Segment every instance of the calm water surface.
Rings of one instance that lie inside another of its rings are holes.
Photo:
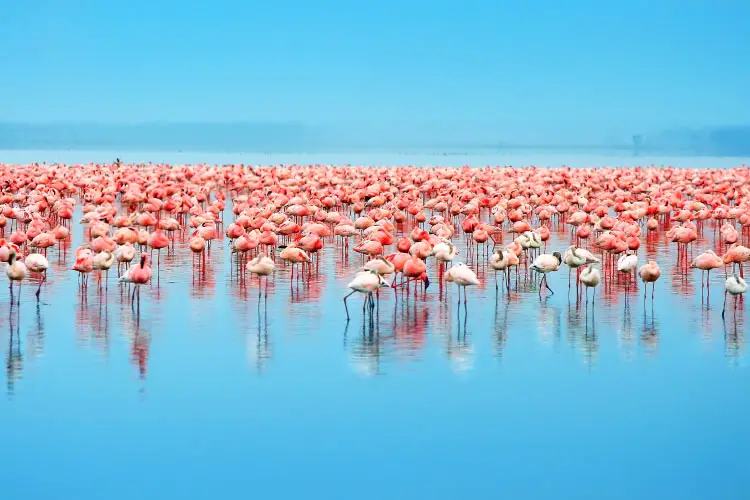
[[[0,335],[6,363],[4,397],[0,398],[0,474],[4,499],[312,497],[358,498],[749,498],[745,475],[750,446],[750,388],[745,336],[748,330],[744,303],[722,323],[722,275],[712,277],[710,299],[701,296],[700,275],[680,270],[675,250],[665,245],[663,231],[644,239],[639,259],[657,257],[664,273],[656,288],[656,301],[643,303],[641,285],[631,286],[626,307],[624,283],[613,282],[587,306],[568,293],[567,269],[549,279],[555,295],[539,301],[536,284],[522,272],[511,293],[495,292],[493,275],[487,274],[485,261],[463,248],[461,258],[479,269],[483,285],[469,291],[467,309],[456,307],[456,289],[441,287],[433,262],[429,290],[395,300],[392,292],[383,291],[374,321],[364,320],[358,296],[349,301],[353,320],[347,324],[341,299],[361,258],[329,242],[314,273],[292,284],[289,267],[281,267],[269,287],[268,303],[258,302],[256,281],[241,283],[233,273],[228,240],[216,242],[204,272],[195,275],[184,245],[168,256],[162,253],[159,284],[142,289],[140,310],[131,309],[126,290],[115,283],[114,271],[100,292],[93,276],[86,294],[79,293],[71,253],[84,238],[78,224],[66,255],[50,252],[51,267],[40,306],[33,299],[33,279],[23,285],[21,306],[10,308],[7,288],[0,295]],[[707,227],[693,253],[714,246],[713,230]],[[552,246],[563,251],[568,232],[556,229]]]

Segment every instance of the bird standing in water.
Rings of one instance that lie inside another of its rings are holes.
[[[617,271],[620,273],[624,273],[628,274],[626,284],[625,295],[625,299],[627,303],[629,285],[631,277],[629,273],[633,273],[636,269],[638,264],[638,259],[637,254],[629,252],[620,257],[617,262]]]
[[[639,270],[639,275],[641,279],[644,283],[644,302],[646,298],[646,292],[647,284],[650,283],[652,284],[652,293],[651,297],[653,302],[654,294],[655,282],[660,278],[661,274],[661,269],[655,261],[649,261],[648,263],[642,266]]]
[[[131,304],[134,302],[137,291],[138,295],[138,303],[140,298],[140,286],[146,284],[151,280],[152,274],[152,270],[148,263],[148,253],[142,252],[139,264],[128,269],[128,271],[118,280],[121,282],[128,283],[132,283],[135,285],[131,299]]]
[[[490,266],[496,271],[495,274],[496,292],[498,291],[497,272],[502,271],[503,273],[503,278],[509,286],[508,278],[507,275],[509,267],[509,263],[508,252],[501,249],[497,249],[490,258]]]
[[[464,288],[464,304],[467,305],[466,288],[468,286],[475,286],[480,284],[480,282],[473,270],[471,269],[463,263],[458,263],[445,272],[445,280],[449,282],[454,282],[458,287],[459,292],[458,295],[458,302],[460,305],[461,289]]]
[[[246,270],[258,276],[258,282],[259,292],[258,296],[260,299],[261,293],[261,284],[260,286],[261,277],[266,277],[265,297],[267,298],[268,276],[272,275],[275,271],[275,262],[265,255],[261,254],[246,263]]]
[[[588,303],[588,288],[594,288],[594,293],[592,299],[592,305],[595,300],[595,293],[596,287],[600,284],[601,280],[601,275],[598,269],[590,264],[580,273],[580,280],[582,284],[586,287],[586,302]]]
[[[27,268],[23,261],[18,260],[16,250],[11,248],[9,254],[8,265],[5,270],[6,275],[9,279],[9,286],[11,301],[11,305],[13,302],[13,282],[16,281],[19,283],[19,295],[18,302],[20,303],[21,286],[23,279],[25,279],[27,272]]]
[[[731,276],[726,280],[725,285],[725,295],[724,306],[722,312],[722,319],[725,315],[726,306],[727,294],[732,294],[735,298],[734,303],[734,307],[736,311],[737,300],[737,296],[744,294],[747,290],[748,286],[747,282],[743,278],[738,276],[736,274]]]

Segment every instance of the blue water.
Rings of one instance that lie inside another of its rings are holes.
[[[479,271],[482,286],[469,290],[467,308],[457,307],[455,289],[440,286],[436,267],[430,264],[431,287],[416,297],[383,292],[373,321],[363,319],[360,297],[349,301],[353,320],[347,324],[341,299],[361,259],[327,242],[317,272],[293,284],[287,267],[281,267],[270,285],[267,303],[259,302],[254,280],[242,285],[232,271],[227,240],[216,242],[205,273],[194,275],[189,253],[178,245],[175,255],[162,255],[159,285],[143,288],[139,310],[133,308],[112,274],[101,292],[94,276],[85,295],[78,291],[71,252],[83,239],[83,227],[77,224],[65,258],[50,252],[51,267],[39,307],[33,299],[34,278],[23,285],[21,305],[10,308],[7,289],[0,288],[0,340],[6,360],[5,395],[0,400],[0,471],[2,499],[237,498],[749,498],[745,475],[750,446],[746,304],[742,303],[722,321],[722,272],[712,277],[710,302],[701,292],[699,273],[683,273],[661,232],[642,246],[639,259],[656,257],[664,272],[653,301],[643,302],[641,284],[626,299],[624,282],[598,290],[595,304],[584,304],[568,291],[566,269],[550,278],[555,295],[540,301],[534,281],[522,273],[510,294],[494,291],[494,277],[462,247],[462,257]],[[707,228],[692,253],[714,246],[713,231]],[[555,232],[552,247],[564,250],[567,232]]]

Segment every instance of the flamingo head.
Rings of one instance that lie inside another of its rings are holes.
[[[560,253],[561,252],[553,252],[553,256],[557,259],[558,263],[558,264],[562,263],[562,257]]]
[[[142,252],[141,254],[140,263],[140,267],[142,268],[145,266],[148,256],[146,252]]]
[[[427,276],[426,272],[423,272],[419,277],[418,279],[423,281],[426,289],[428,288],[430,283],[428,275]]]

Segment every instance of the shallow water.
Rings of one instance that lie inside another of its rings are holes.
[[[0,296],[0,341],[6,358],[5,397],[0,398],[0,472],[4,498],[231,498],[247,496],[361,498],[551,498],[748,498],[744,477],[750,444],[746,304],[721,319],[723,272],[712,275],[710,297],[701,292],[700,274],[678,267],[676,249],[665,244],[663,230],[643,238],[639,259],[656,258],[664,270],[653,300],[643,300],[643,285],[614,281],[597,291],[595,303],[584,304],[568,288],[566,268],[549,278],[555,294],[540,301],[535,280],[521,271],[510,292],[496,290],[483,258],[461,245],[461,258],[479,270],[482,286],[469,290],[467,307],[456,305],[456,289],[442,286],[434,262],[429,267],[431,287],[408,295],[383,290],[373,320],[363,318],[360,297],[350,299],[351,321],[347,323],[341,298],[362,257],[328,241],[315,271],[292,283],[289,267],[281,266],[268,288],[268,301],[259,301],[256,280],[239,281],[232,269],[228,240],[216,241],[204,271],[194,274],[189,252],[179,243],[175,254],[162,254],[159,282],[142,289],[139,309],[130,306],[128,290],[116,284],[114,270],[100,291],[94,276],[82,295],[71,267],[73,251],[84,239],[82,226],[77,225],[64,258],[56,248],[49,255],[52,266],[38,306],[32,295],[36,277],[23,285],[20,306],[10,307],[7,289]],[[715,245],[713,227],[706,227],[692,254]],[[568,229],[556,227],[550,247],[562,251],[567,245]]]

